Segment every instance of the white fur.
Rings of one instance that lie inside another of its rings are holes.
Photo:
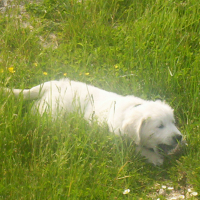
[[[122,96],[115,93],[109,92],[81,82],[72,81],[68,79],[64,79],[57,81],[50,81],[27,90],[13,89],[12,91],[16,97],[22,92],[24,99],[38,99],[33,106],[33,110],[38,109],[38,112],[42,115],[45,111],[50,113],[55,117],[67,112],[72,112],[80,108],[80,112],[84,113],[84,118],[89,121],[93,121],[93,118],[97,119],[100,124],[104,122],[108,124],[110,131],[112,131],[116,134],[126,134],[133,139],[137,146],[137,150],[148,159],[148,161],[156,165],[159,165],[163,163],[163,156],[158,147],[159,144],[164,144],[174,148],[177,146],[177,136],[181,136],[181,134],[174,124],[174,120],[173,111],[170,106],[160,101],[147,101],[134,96]],[[10,89],[4,88],[5,91],[10,92]],[[182,141],[180,137],[178,141]],[[165,153],[169,153],[167,149]]]

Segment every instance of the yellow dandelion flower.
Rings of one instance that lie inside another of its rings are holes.
[[[15,71],[13,67],[9,67],[8,69],[10,73],[15,73]]]
[[[120,67],[117,65],[115,65],[114,68],[117,69]]]
[[[90,75],[89,74],[89,72],[85,73],[86,76]]]
[[[67,73],[62,74],[65,76],[67,76]]]
[[[46,77],[47,73],[48,72],[43,72],[43,76],[44,74]]]
[[[0,73],[3,73],[5,71],[2,69],[0,69]]]
[[[37,63],[33,63],[33,64],[36,68],[38,65]]]

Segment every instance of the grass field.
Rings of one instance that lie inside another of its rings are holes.
[[[29,88],[45,81],[67,77],[71,79],[86,82],[104,89],[124,95],[133,94],[145,99],[165,99],[174,109],[178,127],[187,140],[188,146],[183,149],[180,155],[167,159],[163,166],[159,167],[146,163],[144,159],[134,153],[134,147],[128,139],[119,137],[109,133],[107,127],[100,127],[96,124],[89,125],[83,118],[76,113],[71,113],[60,121],[53,122],[48,116],[31,115],[30,109],[33,102],[24,102],[22,98],[16,99],[12,95],[6,96],[0,95],[0,199],[31,199],[38,200],[95,199],[99,200],[110,199],[164,199],[171,198],[174,192],[191,199],[198,199],[187,192],[189,187],[200,195],[200,115],[200,90],[200,4],[198,0],[183,1],[177,0],[137,0],[133,1],[125,0],[45,0],[41,3],[26,4],[26,1],[11,1],[11,6],[0,13],[0,74],[1,86],[20,88]],[[165,189],[162,194],[161,190],[163,185],[173,187],[173,191]],[[124,189],[130,189],[129,194],[123,194]]]

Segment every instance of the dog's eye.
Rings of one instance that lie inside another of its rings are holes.
[[[164,125],[162,124],[157,127],[161,129],[164,128]]]

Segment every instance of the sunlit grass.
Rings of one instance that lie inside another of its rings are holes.
[[[68,77],[72,79],[89,83],[104,89],[125,95],[133,94],[146,99],[164,99],[174,108],[177,124],[180,130],[186,137],[188,145],[179,156],[167,160],[162,167],[155,167],[145,162],[139,155],[135,154],[134,147],[129,139],[116,136],[108,132],[107,127],[100,127],[95,123],[90,125],[79,114],[74,113],[52,122],[48,115],[40,116],[31,114],[31,106],[33,102],[24,102],[22,98],[14,99],[12,95],[6,96],[1,94],[0,105],[0,146],[1,150],[0,159],[0,199],[138,199],[165,198],[157,192],[163,184],[178,190],[185,188],[189,185],[194,188],[194,192],[200,193],[199,186],[200,182],[199,135],[199,84],[199,63],[200,55],[199,31],[200,9],[198,0],[186,2],[176,0],[164,1],[128,1],[88,0],[86,1],[45,1],[39,4],[30,4],[26,5],[28,12],[20,12],[20,7],[15,6],[0,14],[0,78],[3,86],[19,88],[28,88],[46,81]],[[14,1],[12,5],[19,5],[23,2]],[[123,191],[128,191],[124,196]]]

